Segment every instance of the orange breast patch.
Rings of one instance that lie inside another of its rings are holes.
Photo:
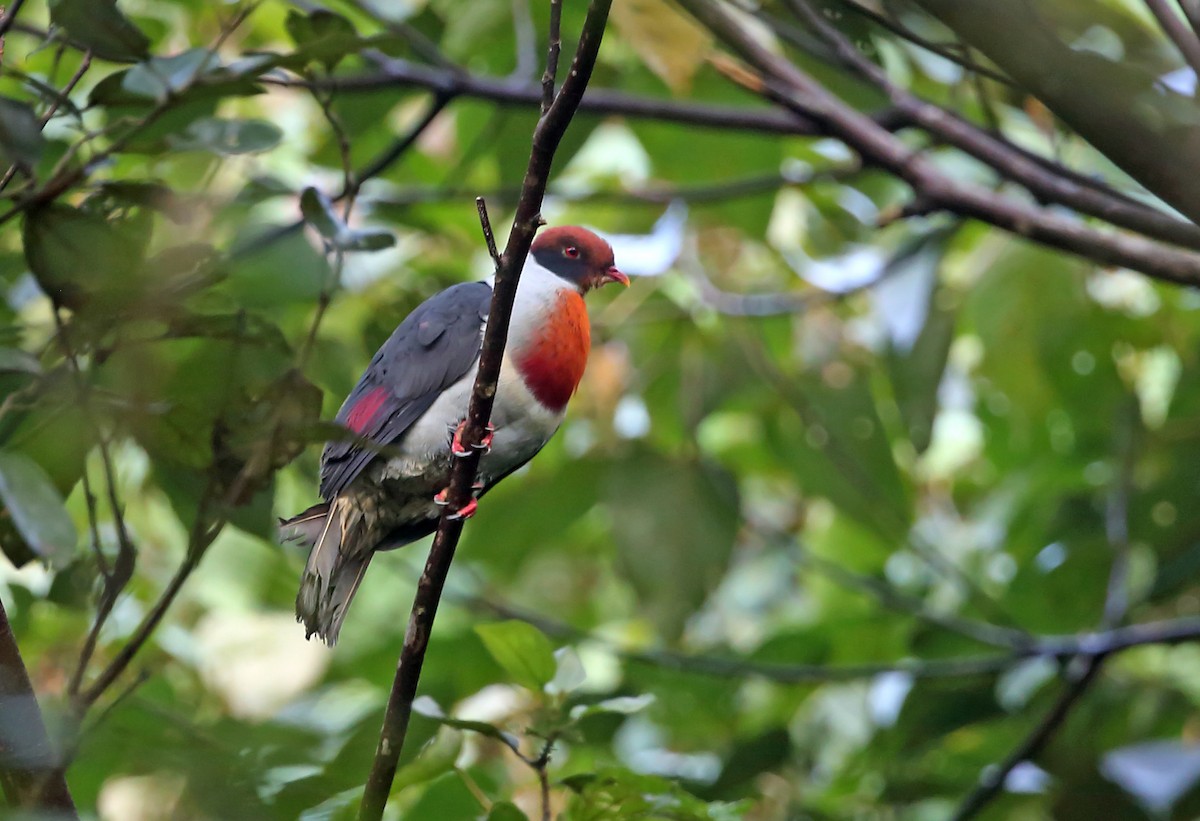
[[[551,410],[562,411],[577,388],[585,369],[590,348],[590,326],[583,297],[575,290],[566,290],[545,322],[521,349],[515,352],[514,360],[527,387],[538,401]]]

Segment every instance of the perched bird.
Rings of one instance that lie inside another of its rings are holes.
[[[369,442],[387,446],[385,453],[353,440],[328,442],[322,454],[320,492],[325,501],[281,523],[281,536],[312,546],[295,605],[308,637],[314,634],[333,646],[348,608],[374,552],[401,547],[435,531],[440,516],[454,452],[463,451],[460,435],[476,372],[493,288],[490,280],[455,285],[429,298],[403,320],[377,353],[336,416],[335,421]],[[583,375],[590,348],[590,326],[582,295],[611,281],[629,285],[628,277],[616,268],[612,248],[594,233],[578,226],[546,229],[535,239],[519,280],[498,387],[476,485],[479,496],[529,460],[548,442],[563,420],[566,406]],[[474,499],[455,516],[468,517],[475,509]]]

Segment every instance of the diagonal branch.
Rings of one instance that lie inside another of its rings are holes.
[[[920,98],[892,82],[878,65],[866,58],[848,38],[816,12],[809,0],[787,0],[793,12],[830,45],[839,61],[886,94],[895,111],[938,138],[989,166],[1002,176],[1023,186],[1041,201],[1065,205],[1075,210],[1156,239],[1200,250],[1200,226],[1176,218],[1110,190],[1084,184],[1031,157],[1005,139],[982,129],[956,114]]]
[[[1082,668],[1060,693],[1056,701],[1025,739],[999,764],[989,769],[981,779],[981,783],[969,794],[952,817],[953,821],[965,821],[975,816],[987,806],[1002,790],[1009,774],[1020,764],[1037,756],[1051,740],[1064,722],[1073,708],[1098,677],[1104,662],[1104,656],[1089,656],[1082,659]]]
[[[592,0],[569,73],[555,99],[534,130],[530,158],[508,242],[497,268],[492,303],[484,336],[477,374],[466,419],[464,442],[480,444],[490,417],[519,276],[540,222],[540,210],[555,152],[579,104],[594,67],[612,0]],[[444,584],[463,528],[462,520],[443,514],[417,589],[381,732],[380,740],[359,811],[359,819],[374,821],[382,817],[404,742],[426,649]],[[447,511],[458,511],[469,502],[482,450],[469,447],[467,456],[455,458],[448,493]]]
[[[1113,629],[1124,617],[1129,607],[1127,591],[1129,536],[1128,508],[1133,489],[1133,475],[1136,459],[1136,439],[1140,417],[1136,402],[1130,396],[1119,410],[1114,448],[1120,466],[1109,492],[1105,514],[1105,533],[1114,554],[1102,613],[1099,620],[1100,629],[1110,636],[1119,632]],[[1066,667],[1069,680],[1050,709],[1015,749],[998,764],[987,769],[974,789],[967,795],[953,817],[954,821],[964,821],[975,816],[999,794],[1011,772],[1022,762],[1035,758],[1049,744],[1073,708],[1097,679],[1111,651],[1102,647],[1093,652],[1082,652],[1070,657]]]
[[[1200,254],[1174,248],[1133,235],[1100,230],[1075,219],[948,177],[932,160],[839,99],[794,64],[765,48],[726,7],[707,0],[682,0],[680,4],[762,74],[761,93],[793,111],[818,122],[862,156],[864,162],[881,168],[910,184],[917,196],[916,211],[925,212],[944,210],[981,221],[1048,246],[1078,254],[1099,263],[1132,268],[1157,279],[1180,284],[1200,285]]]
[[[25,0],[13,0],[6,12],[0,12],[0,37],[3,37],[12,26]],[[2,54],[2,47],[0,47],[0,54]]]
[[[1111,61],[1082,50],[1075,50],[1061,38],[1045,13],[1048,5],[1031,0],[913,0],[920,8],[933,15],[1014,79],[1065,124],[1143,186],[1191,220],[1200,222],[1200,189],[1178,169],[1195,167],[1200,161],[1200,146],[1193,138],[1193,131],[1172,112],[1193,110],[1193,100],[1162,85],[1153,73],[1131,61]],[[1113,128],[1113,112],[1126,112],[1119,128]],[[1089,94],[1078,93],[1085,86]]]

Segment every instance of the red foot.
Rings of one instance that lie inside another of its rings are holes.
[[[451,443],[451,449],[454,456],[459,457],[464,457],[469,455],[470,451],[462,441],[462,435],[466,426],[466,419],[455,428]],[[472,446],[482,451],[486,454],[490,451],[494,436],[495,429],[493,425],[489,423],[486,427],[486,432],[480,444]]]
[[[447,487],[438,492],[433,499],[434,505],[445,506],[448,504],[448,496],[449,488]],[[483,489],[483,482],[477,482],[472,485],[472,493],[477,493]],[[469,507],[474,504],[473,500],[468,506]],[[473,513],[474,508],[471,509]]]
[[[472,498],[469,502],[456,512],[449,514],[447,518],[451,520],[464,520],[470,518],[477,512],[478,501]]]

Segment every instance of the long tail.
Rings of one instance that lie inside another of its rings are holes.
[[[355,510],[350,499],[339,497],[333,503],[317,505],[290,519],[281,522],[281,537],[312,545],[296,601],[297,620],[304,622],[307,638],[315,634],[331,647],[335,644],[347,612],[373,554],[374,544],[365,544],[361,513]]]

